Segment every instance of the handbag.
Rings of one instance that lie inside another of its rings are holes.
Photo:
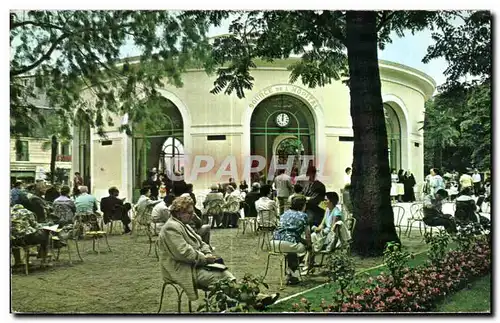
[[[216,263],[212,263],[214,264],[208,264],[202,267],[205,269],[209,271],[220,271],[218,272],[224,271],[228,269],[224,264]]]

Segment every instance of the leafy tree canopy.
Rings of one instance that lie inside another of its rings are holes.
[[[45,119],[36,107],[36,100],[42,96],[48,106],[54,108],[59,117],[66,124],[71,124],[76,113],[83,114],[102,135],[104,125],[112,125],[111,113],[122,115],[139,106],[142,99],[158,97],[155,88],[163,84],[163,79],[176,86],[182,86],[181,75],[187,63],[194,57],[203,60],[203,49],[207,44],[204,36],[207,31],[207,22],[174,12],[164,11],[30,11],[26,12],[10,12],[10,44],[11,48],[10,75],[11,135],[26,134],[32,127],[45,124]],[[140,64],[132,66],[127,62],[120,61],[120,51],[127,42],[141,49]]]
[[[290,83],[300,78],[303,83],[310,87],[323,86],[348,75],[346,43],[346,11],[319,11],[240,11],[230,12],[194,11],[186,14],[205,19],[211,23],[218,22],[222,18],[232,18],[228,34],[214,39],[212,54],[205,62],[205,66],[208,71],[216,71],[217,78],[211,92],[215,94],[223,92],[227,94],[236,93],[239,98],[244,97],[244,91],[251,89],[254,80],[249,70],[256,67],[255,63],[256,59],[270,61],[299,55],[302,59],[290,65]],[[377,15],[377,29],[379,46],[382,50],[391,40],[390,35],[393,30],[400,36],[404,36],[405,32],[413,33],[428,27],[433,28],[444,24],[445,17],[452,17],[453,13],[443,13],[427,11],[379,11]]]

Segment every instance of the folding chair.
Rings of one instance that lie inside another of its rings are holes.
[[[250,207],[246,202],[242,202],[244,214],[244,217],[240,217],[238,220],[238,226],[237,235],[239,234],[241,226],[243,228],[242,231],[242,236],[245,232],[247,226],[250,225],[250,229],[254,232],[256,231],[256,218],[247,216],[250,214]]]
[[[161,311],[163,300],[164,292],[166,287],[171,285],[174,289],[176,293],[177,297],[177,305],[178,313],[182,313],[181,309],[182,305],[182,296],[185,292],[181,287],[181,286],[176,283],[165,278],[164,277],[161,291],[159,308],[157,313],[160,313]],[[189,313],[192,313],[192,303],[189,299],[188,302],[188,307]],[[205,298],[208,298],[207,293],[207,291],[203,291],[205,292]]]
[[[101,238],[104,238],[106,244],[110,252],[112,252],[107,237],[107,231],[97,230],[97,226],[99,220],[97,215],[92,213],[83,213],[75,215],[74,232],[77,236],[90,237],[92,240],[93,247],[92,250],[100,255],[100,249],[99,247]],[[95,249],[97,245],[97,250]]]
[[[407,227],[406,234],[409,238],[410,236],[412,227],[415,222],[419,222],[419,229],[421,236],[423,236],[422,229],[422,224],[424,227],[424,232],[426,232],[426,229],[425,224],[423,221],[423,203],[419,202],[415,202],[417,203],[413,203],[410,207],[410,216],[407,221]]]
[[[402,206],[394,205],[392,206],[394,217],[395,223],[395,227],[399,229],[398,238],[399,236],[400,238],[402,229],[401,228],[402,224],[401,224],[404,217],[405,211],[405,210]]]
[[[267,240],[268,250],[272,249],[271,248],[269,238],[270,234],[276,229],[277,225],[277,218],[274,212],[267,210],[259,210],[257,219],[257,229],[258,239],[257,252],[260,244],[261,250],[264,250],[264,244]],[[262,246],[260,240],[262,237]]]
[[[268,255],[267,260],[266,267],[264,275],[262,279],[263,280],[266,278],[269,267],[270,259],[272,257],[276,257],[279,259],[280,263],[280,289],[283,289],[283,279],[286,274],[287,263],[287,259],[286,256],[291,252],[282,252],[281,249],[281,242],[283,241],[279,241],[278,247],[274,244],[273,243],[272,250],[268,251]],[[299,274],[302,280],[302,277],[299,269]]]

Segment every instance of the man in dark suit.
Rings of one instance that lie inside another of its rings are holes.
[[[260,197],[260,183],[256,182],[252,184],[252,191],[248,193],[245,197],[245,202],[249,207],[247,211],[245,208],[245,212],[248,212],[248,214],[245,214],[245,217],[257,217],[257,212],[255,207],[255,203]]]
[[[306,211],[308,215],[309,219],[311,225],[319,226],[323,219],[325,211],[321,208],[319,206],[320,203],[325,200],[326,188],[324,184],[320,181],[316,179],[317,170],[314,166],[310,166],[306,174],[309,178],[309,182],[305,187],[303,193],[307,199],[307,207]]]
[[[131,232],[129,225],[131,221],[128,215],[128,211],[132,208],[129,202],[124,204],[123,199],[118,199],[119,191],[116,187],[111,187],[108,191],[110,195],[109,197],[102,198],[100,204],[100,208],[103,213],[104,223],[106,224],[112,220],[121,220],[125,229],[125,234]]]

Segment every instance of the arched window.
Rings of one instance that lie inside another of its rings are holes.
[[[178,139],[174,139],[174,141],[172,137],[168,137],[165,141],[163,145],[161,154],[160,159],[160,171],[168,171],[166,170],[180,171],[184,168],[184,148],[182,143]]]
[[[401,155],[402,151],[401,146],[401,125],[398,117],[394,109],[388,104],[384,104],[384,110],[386,122],[387,136],[388,140],[389,158],[389,164],[391,169],[394,168],[397,170],[401,169],[402,165],[401,160]]]

